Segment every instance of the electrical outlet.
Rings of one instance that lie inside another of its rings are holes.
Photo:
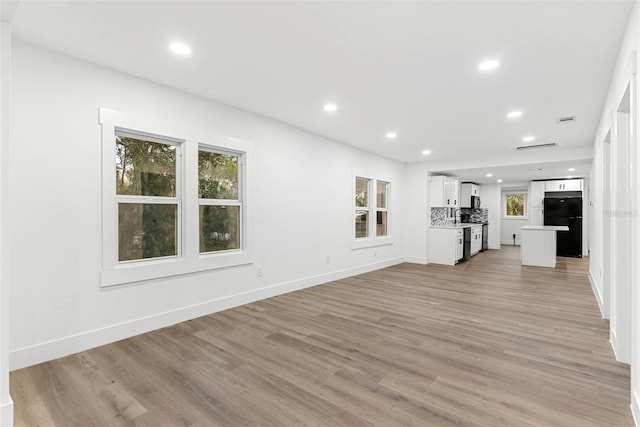
[[[263,275],[263,271],[262,266],[258,266],[257,269],[257,277],[262,277]]]

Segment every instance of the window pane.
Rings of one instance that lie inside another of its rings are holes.
[[[525,201],[527,196],[524,194],[506,194],[506,212],[507,216],[524,216],[526,205]]]
[[[368,184],[369,180],[364,178],[356,178],[356,183],[355,206],[358,207],[368,207]]]
[[[116,135],[116,156],[115,160],[116,172],[116,194],[123,195],[136,195],[176,197],[176,146]]]
[[[216,153],[205,151],[199,151],[198,161],[199,187],[199,198],[206,199],[238,199],[238,155],[233,155]]]
[[[387,212],[385,211],[378,211],[377,213],[376,226],[376,235],[379,236],[386,236],[387,234]]]
[[[154,204],[132,203],[119,203],[118,208],[118,261],[136,260],[177,255],[177,214],[178,208],[176,204]]]
[[[356,211],[355,218],[355,238],[365,238],[369,236],[368,227],[368,211]]]
[[[377,197],[376,204],[377,208],[387,208],[387,189],[388,183],[386,182],[381,181],[377,181]]]
[[[200,205],[200,252],[203,253],[225,250],[240,249],[240,206],[222,206]]]

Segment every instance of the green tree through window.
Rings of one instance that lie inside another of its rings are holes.
[[[241,205],[239,187],[239,155],[200,150],[198,156],[198,181],[199,199],[200,253],[206,253],[227,250],[241,249]]]
[[[177,236],[178,204],[176,198],[176,146],[165,143],[149,141],[116,134],[116,192],[118,207],[118,261],[127,261],[170,256],[174,256],[178,254]]]
[[[525,216],[526,206],[526,194],[519,193],[521,194],[506,194],[506,216]]]

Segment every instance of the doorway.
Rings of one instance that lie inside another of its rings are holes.
[[[605,203],[608,192],[611,199],[611,211],[610,216],[612,236],[614,241],[610,243],[610,254],[605,253],[605,257],[610,256],[611,263],[610,282],[611,296],[610,337],[613,348],[619,361],[627,363],[631,363],[631,260],[630,217],[632,190],[630,183],[631,169],[633,165],[630,155],[631,136],[630,132],[631,90],[631,81],[626,86],[625,90],[614,116],[614,137],[611,142],[610,163],[612,170],[610,191],[605,191]]]

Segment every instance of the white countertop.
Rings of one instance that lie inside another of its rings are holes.
[[[527,225],[529,226],[525,226],[521,227],[521,230],[528,230],[547,231],[569,231],[569,227],[567,226],[547,226]]]
[[[458,229],[477,226],[481,226],[485,224],[479,223],[459,223],[457,224],[453,224],[438,226],[440,225],[431,225],[430,228],[445,229]]]

